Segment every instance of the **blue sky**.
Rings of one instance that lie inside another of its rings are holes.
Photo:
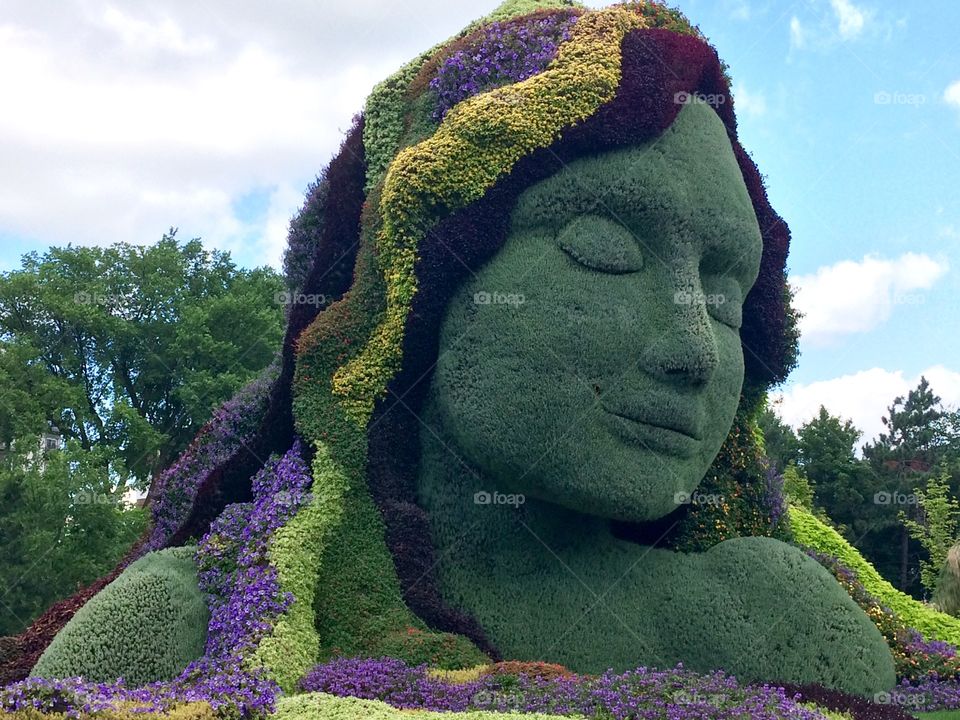
[[[14,269],[22,253],[60,243],[152,242],[173,224],[186,236],[229,250],[240,265],[278,264],[289,218],[299,205],[306,185],[329,159],[372,85],[408,59],[495,6],[497,0],[322,3],[294,0],[280,15],[256,0],[172,1],[150,8],[99,0],[65,0],[58,4],[10,0],[0,21],[0,91],[7,100],[0,124],[5,169],[0,175],[0,270]],[[960,320],[957,303],[960,229],[960,5],[947,0],[910,4],[871,0],[680,0],[678,6],[704,31],[730,66],[742,141],[766,177],[772,203],[793,229],[790,275],[799,290],[798,303],[807,314],[800,365],[781,392],[780,412],[794,425],[810,417],[821,402],[873,435],[885,406],[925,374],[950,404],[960,403]]]

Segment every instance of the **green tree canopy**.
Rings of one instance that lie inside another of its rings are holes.
[[[22,268],[0,275],[0,441],[8,443],[18,437],[42,432],[51,425],[85,449],[108,446],[119,449],[126,467],[142,487],[182,450],[218,404],[270,362],[280,345],[283,321],[283,279],[271,269],[238,270],[226,252],[204,250],[198,239],[179,244],[172,229],[158,243],[143,247],[120,242],[108,247],[69,247],[24,255]]]
[[[42,453],[33,438],[21,438],[13,450],[4,452],[0,461],[0,630],[0,636],[18,633],[48,606],[111,569],[145,527],[145,511],[131,509],[124,503],[123,462],[111,448],[102,446],[86,450],[75,440],[70,440],[63,449]]]

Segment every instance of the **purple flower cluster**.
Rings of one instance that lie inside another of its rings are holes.
[[[63,713],[72,718],[101,711],[115,710],[121,705],[128,711],[138,713],[164,713],[181,703],[206,702],[224,718],[261,718],[274,710],[278,687],[260,671],[247,671],[232,659],[221,661],[202,658],[190,664],[175,680],[154,683],[138,688],[128,688],[121,679],[114,683],[90,683],[78,677],[61,679],[28,678],[0,689],[0,709],[10,712],[25,709],[34,709],[46,713]]]
[[[163,472],[157,480],[158,488],[155,501],[152,506],[153,528],[149,539],[142,549],[141,554],[162,549],[187,518],[202,482],[215,468],[226,460],[244,443],[251,439],[265,410],[270,389],[279,372],[279,363],[275,361],[262,372],[260,376],[242,389],[232,398],[217,409],[191,446],[186,449],[174,463]]]
[[[921,634],[913,628],[909,628],[904,639],[904,644],[907,649],[913,653],[928,654],[934,654],[950,658],[956,657],[957,653],[957,648],[953,645],[947,642],[938,640],[925,640]]]
[[[686,671],[681,664],[672,670],[656,671],[643,668],[619,674],[609,671],[599,677],[561,677],[549,679],[524,675],[510,676],[492,674],[464,683],[454,683],[429,676],[426,666],[411,667],[396,659],[346,659],[340,658],[314,668],[302,681],[303,690],[379,700],[398,708],[456,712],[475,710],[549,713],[561,715],[581,714],[587,717],[620,720],[643,718],[669,718],[673,720],[731,720],[736,717],[756,720],[821,720],[822,715],[800,705],[780,687],[740,686],[734,678],[721,672],[701,675]]]
[[[908,680],[903,680],[895,689],[888,693],[881,693],[882,697],[876,698],[878,701],[899,706],[912,713],[960,709],[960,684],[955,680],[942,680],[934,675],[921,681],[912,683]]]
[[[493,88],[521,81],[543,71],[555,57],[560,44],[568,39],[570,30],[577,17],[553,15],[521,24],[511,23],[493,23],[485,28],[481,37],[469,47],[456,51],[444,60],[429,87],[438,95],[434,118],[440,121],[452,107],[467,98]]]
[[[140,688],[128,688],[121,679],[111,684],[83,682],[80,678],[61,680],[28,679],[0,690],[0,709],[13,710],[32,707],[45,712],[65,712],[71,716],[113,708],[122,703],[134,703],[137,712],[164,712],[177,703],[205,701],[224,716],[261,717],[273,711],[279,688],[260,668],[250,668],[245,659],[272,627],[275,619],[289,607],[293,597],[281,591],[275,567],[269,563],[268,544],[271,537],[309,498],[310,474],[301,457],[301,445],[298,439],[282,458],[270,460],[252,480],[253,502],[228,506],[202,539],[197,551],[200,586],[207,596],[211,614],[205,656],[191,663],[175,680],[154,683]]]
[[[311,477],[301,458],[301,442],[297,440],[281,459],[269,462],[252,480],[253,502],[228,506],[201,541],[197,555],[200,587],[206,593],[211,614],[207,642],[207,657],[222,657],[229,654],[239,655],[255,647],[272,626],[272,621],[289,607],[293,599],[289,594],[281,592],[275,569],[268,561],[268,542],[278,529],[284,525],[307,500]]]

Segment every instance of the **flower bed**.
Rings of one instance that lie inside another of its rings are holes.
[[[701,676],[683,669],[682,665],[670,670],[658,671],[641,668],[621,674],[609,672],[597,677],[558,673],[552,677],[524,674],[486,674],[459,684],[429,674],[426,666],[412,667],[393,658],[376,659],[338,659],[314,668],[302,681],[302,688],[307,691],[379,701],[399,709],[450,712],[486,711],[542,714],[622,720],[642,718],[680,720],[718,720],[748,717],[754,720],[821,720],[826,716],[812,708],[801,705],[781,688],[766,686],[740,686],[734,677],[719,672]]]
[[[280,590],[275,568],[269,562],[267,547],[271,536],[307,501],[310,478],[298,440],[282,458],[270,460],[252,480],[253,502],[231,506],[211,527],[196,550],[201,590],[206,594],[211,617],[204,657],[190,663],[181,674],[171,681],[152,683],[140,688],[129,687],[120,679],[114,683],[90,683],[78,678],[55,680],[30,678],[0,690],[0,707],[7,711],[34,709],[49,713],[63,712],[74,718],[86,713],[120,710],[131,704],[140,712],[167,712],[183,703],[206,702],[222,717],[261,716],[273,711],[279,688],[265,668],[251,666],[247,659],[293,600]]]
[[[923,683],[934,677],[941,681],[960,679],[960,657],[955,646],[941,640],[927,640],[915,629],[910,627],[896,614],[867,591],[856,574],[835,557],[808,549],[808,554],[828,569],[873,621],[886,639],[894,658],[898,681],[905,680],[912,683]]]

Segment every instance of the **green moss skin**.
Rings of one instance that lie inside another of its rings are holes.
[[[209,615],[204,598],[198,587],[194,547],[177,547],[150,553],[130,565],[113,581],[84,605],[60,632],[40,658],[31,675],[36,677],[55,678],[81,676],[90,681],[111,683],[122,676],[131,687],[173,678],[190,662],[203,654]]]
[[[726,498],[698,497],[698,486],[732,427],[742,388],[743,360],[738,329],[742,302],[756,278],[760,254],[760,232],[723,126],[709,106],[686,106],[670,129],[654,143],[581,160],[523,193],[515,209],[508,243],[453,297],[441,331],[439,361],[422,417],[419,501],[430,514],[445,599],[476,617],[504,658],[560,663],[582,673],[682,663],[698,672],[722,668],[745,681],[814,682],[867,695],[894,685],[893,659],[878,629],[825,570],[799,550],[769,537],[728,539],[703,553],[683,554],[620,541],[611,536],[610,520],[658,520],[686,501],[724,503]],[[493,492],[526,496],[523,504],[483,502]],[[616,409],[662,427],[633,427],[612,414]]]

